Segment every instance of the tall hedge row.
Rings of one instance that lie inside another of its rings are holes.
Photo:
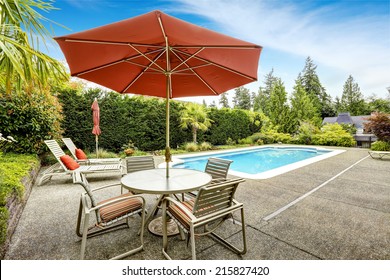
[[[133,142],[139,150],[151,151],[165,148],[166,107],[165,100],[156,98],[149,98],[141,96],[134,96],[122,95],[112,92],[105,93],[97,89],[92,89],[81,93],[74,90],[64,90],[58,95],[63,108],[64,118],[62,125],[64,131],[63,135],[72,138],[76,145],[84,149],[91,151],[95,149],[95,137],[92,133],[93,126],[91,105],[95,97],[98,99],[100,111],[100,127],[102,132],[99,138],[99,146],[110,151],[119,152],[123,145]],[[190,132],[184,131],[179,128],[179,113],[184,104],[170,100],[170,141],[171,147],[175,147],[191,138]]]
[[[124,95],[112,92],[106,93],[94,88],[84,92],[70,89],[60,91],[59,98],[63,108],[64,119],[62,123],[63,135],[72,138],[76,145],[92,152],[95,148],[95,136],[91,133],[93,125],[91,105],[95,97],[98,99],[100,110],[100,125],[102,132],[99,138],[99,146],[110,151],[119,152],[123,146],[131,141],[139,150],[150,151],[165,149],[166,119],[166,104],[164,99]],[[199,134],[198,141],[207,141],[215,145],[226,144],[226,140],[230,138],[235,141],[248,136],[260,130],[260,116],[256,113],[243,110],[224,109],[210,108],[208,115],[213,121],[211,128],[207,131]],[[186,103],[170,100],[170,146],[176,148],[187,142],[192,141],[191,131],[180,129],[180,111],[184,109]]]

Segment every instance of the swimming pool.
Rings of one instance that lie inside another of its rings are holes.
[[[232,160],[234,160],[230,167],[229,174],[245,178],[256,179],[264,179],[273,177],[278,175],[301,167],[333,156],[343,152],[346,150],[334,150],[322,148],[287,146],[265,146],[234,150],[226,152],[203,153],[202,155],[191,155],[174,157],[172,166],[176,168],[184,168],[200,170],[204,170],[209,157],[215,157]]]

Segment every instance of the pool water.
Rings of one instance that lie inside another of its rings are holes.
[[[204,171],[207,161],[209,157],[215,157],[232,160],[234,160],[230,167],[229,173],[238,175],[249,178],[260,178],[265,177],[258,174],[264,174],[273,170],[278,170],[278,174],[286,172],[322,159],[328,157],[323,155],[331,154],[332,150],[311,148],[279,147],[256,148],[255,149],[214,154],[210,154],[201,156],[179,157],[181,163],[172,165],[176,168],[183,168],[194,169]],[[317,156],[318,160],[311,161],[310,159],[316,158]],[[272,177],[273,176],[267,175],[267,177]],[[287,169],[283,167],[288,167]]]

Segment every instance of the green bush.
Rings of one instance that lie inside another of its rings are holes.
[[[377,141],[371,144],[371,149],[374,151],[390,151],[390,142],[382,141]]]
[[[301,144],[308,145],[312,144],[312,137],[317,133],[319,133],[319,129],[316,126],[309,122],[301,122],[296,135],[293,137],[292,142],[292,143],[297,144]]]
[[[210,143],[206,142],[202,142],[202,143],[198,145],[198,149],[201,151],[205,151],[210,150],[212,149],[212,145]]]
[[[184,144],[184,149],[188,152],[195,152],[199,150],[199,148],[197,144],[193,142],[189,142]]]
[[[312,136],[312,145],[316,145],[339,146],[348,147],[356,146],[356,142],[351,134],[343,129],[341,125],[335,123],[333,124],[328,124],[324,125],[319,133]]]
[[[0,131],[5,135],[9,135],[15,138],[17,143],[11,146],[12,151],[19,153],[41,153],[45,150],[44,140],[54,138],[58,138],[61,134],[60,122],[62,118],[61,111],[61,107],[58,102],[56,97],[47,92],[36,89],[33,89],[29,92],[12,92],[6,95],[0,87]]]
[[[272,144],[277,143],[284,143],[286,144],[291,143],[292,139],[292,137],[290,134],[286,133],[282,133],[278,132],[275,130],[272,129],[267,131],[256,135],[254,139],[256,139],[256,143]]]

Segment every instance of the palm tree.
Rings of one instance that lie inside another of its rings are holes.
[[[205,131],[211,126],[212,120],[207,117],[207,112],[205,107],[199,104],[195,103],[188,103],[185,107],[185,108],[181,113],[181,123],[180,127],[184,129],[191,127],[192,132],[193,136],[193,142],[197,144],[197,131],[200,130]]]
[[[64,66],[58,61],[39,51],[39,43],[46,44],[46,39],[51,37],[49,32],[41,22],[49,20],[36,11],[41,10],[46,12],[54,9],[51,2],[46,2],[39,0],[0,0],[0,85],[5,86],[6,92],[11,92],[13,85],[19,90],[23,87],[27,87],[37,85],[43,87],[58,81],[62,81],[68,79]]]

